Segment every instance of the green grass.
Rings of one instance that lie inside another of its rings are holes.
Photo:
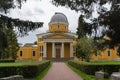
[[[9,66],[17,66],[30,65],[35,65],[45,62],[43,61],[26,61],[24,62],[18,62],[6,63],[0,63],[0,67]]]
[[[46,75],[52,64],[51,62],[50,65],[43,71],[36,77],[34,78],[24,79],[27,80],[40,80]]]
[[[71,69],[81,77],[84,79],[82,80],[111,80],[109,79],[96,79],[95,76],[86,74],[83,72],[82,72],[79,70],[75,68],[68,64],[68,62],[65,62],[67,66]]]
[[[89,63],[96,64],[120,64],[120,61],[94,61],[92,62]]]

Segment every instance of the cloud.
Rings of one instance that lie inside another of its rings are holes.
[[[78,18],[80,14],[81,13],[76,13],[76,12],[68,8],[62,7],[61,6],[57,7],[51,4],[53,3],[50,3],[50,0],[27,0],[27,2],[23,4],[21,9],[19,9],[11,10],[10,15],[10,16],[15,18],[19,18],[23,20],[30,20],[34,22],[44,22],[44,23],[43,27],[36,30],[32,32],[29,32],[29,36],[23,37],[22,38],[20,37],[18,38],[18,42],[20,43],[24,43],[29,42],[27,43],[33,42],[37,40],[36,38],[36,34],[42,33],[47,31],[48,29],[48,24],[51,18],[55,13],[56,12],[60,12],[66,15],[68,19],[69,23],[69,29],[70,31],[75,33],[76,31],[76,30],[78,23]]]
[[[36,7],[35,9],[34,7],[34,12],[40,15],[40,14],[44,14],[44,11],[40,8]]]

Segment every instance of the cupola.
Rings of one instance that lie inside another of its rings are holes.
[[[56,12],[51,19],[49,23],[49,32],[68,32],[68,28],[69,24],[66,16],[62,13]]]

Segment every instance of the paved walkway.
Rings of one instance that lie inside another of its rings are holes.
[[[51,67],[46,75],[42,80],[84,80],[80,77],[74,72],[63,62],[55,62],[51,65],[53,66]]]

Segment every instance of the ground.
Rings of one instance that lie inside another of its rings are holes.
[[[63,62],[54,62],[52,65],[52,66],[46,75],[42,80],[83,80],[81,77],[74,72]]]

